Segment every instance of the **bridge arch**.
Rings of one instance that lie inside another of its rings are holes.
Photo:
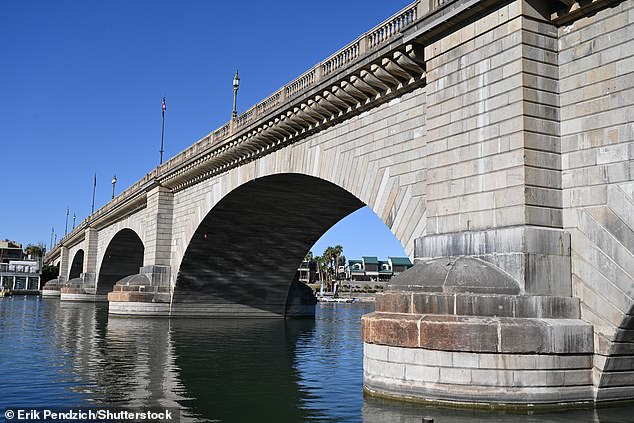
[[[126,228],[117,232],[110,241],[106,249],[101,262],[97,279],[97,287],[96,294],[101,295],[106,294],[112,290],[115,283],[119,280],[127,276],[139,273],[139,269],[143,266],[144,252],[144,245],[138,234],[132,229]]]
[[[83,271],[84,261],[84,249],[79,249],[75,254],[73,258],[69,273],[68,280],[79,278]]]
[[[172,314],[189,314],[187,309],[196,308],[197,312],[216,315],[242,313],[246,315],[284,315],[289,289],[298,266],[311,246],[332,226],[346,216],[364,206],[364,202],[340,186],[323,179],[299,173],[281,173],[254,179],[240,185],[228,193],[203,217],[188,245],[177,273],[172,309]]]

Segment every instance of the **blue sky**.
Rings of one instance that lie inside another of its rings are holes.
[[[411,1],[372,1],[362,0],[306,2],[120,1],[22,1],[0,2],[0,161],[3,175],[0,191],[0,239],[9,238],[25,244],[42,241],[49,245],[52,226],[59,235],[64,233],[66,207],[70,208],[69,227],[75,212],[78,223],[90,214],[94,172],[98,180],[95,204],[96,210],[110,200],[112,175],[117,175],[116,192],[121,192],[158,165],[161,128],[160,102],[163,96],[167,97],[165,159],[171,157],[229,120],[232,106],[231,81],[236,68],[240,71],[241,82],[238,99],[238,112],[244,111],[406,5]],[[348,257],[367,255],[403,255],[399,242],[370,210],[364,208],[337,225],[313,249],[317,255],[329,244],[342,243]],[[362,227],[375,238],[360,240],[354,227]]]

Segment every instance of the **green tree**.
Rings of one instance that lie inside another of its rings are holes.
[[[38,245],[28,244],[26,248],[25,249],[25,253],[35,259],[42,257],[44,253],[44,250],[42,245]]]
[[[327,259],[323,256],[316,256],[315,255],[314,260],[317,264],[319,278],[320,282],[325,284],[327,285],[326,277],[327,263]]]
[[[44,283],[56,278],[59,274],[59,265],[55,266],[51,265],[43,265],[42,270],[41,281]]]
[[[332,246],[328,246],[324,251],[322,256],[324,260],[325,264],[326,275],[326,279],[328,286],[328,290],[331,291],[332,289],[332,281],[333,269],[332,264],[334,257],[334,251]]]
[[[333,255],[333,267],[335,280],[339,280],[338,264],[339,266],[339,259],[343,254],[343,248],[344,247],[339,244],[338,244],[332,249]]]

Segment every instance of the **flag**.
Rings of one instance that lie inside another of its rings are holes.
[[[166,110],[166,102],[165,97],[163,97],[162,104],[162,112],[165,112]]]

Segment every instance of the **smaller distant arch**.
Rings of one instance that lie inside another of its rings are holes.
[[[79,249],[75,254],[73,258],[72,263],[70,267],[68,279],[70,280],[72,279],[79,278],[83,271],[84,261],[84,249]]]
[[[109,243],[104,255],[99,271],[97,282],[97,295],[104,295],[112,291],[116,282],[125,277],[139,273],[140,269],[143,265],[144,251],[144,246],[142,240],[134,230],[126,228],[118,232]]]

